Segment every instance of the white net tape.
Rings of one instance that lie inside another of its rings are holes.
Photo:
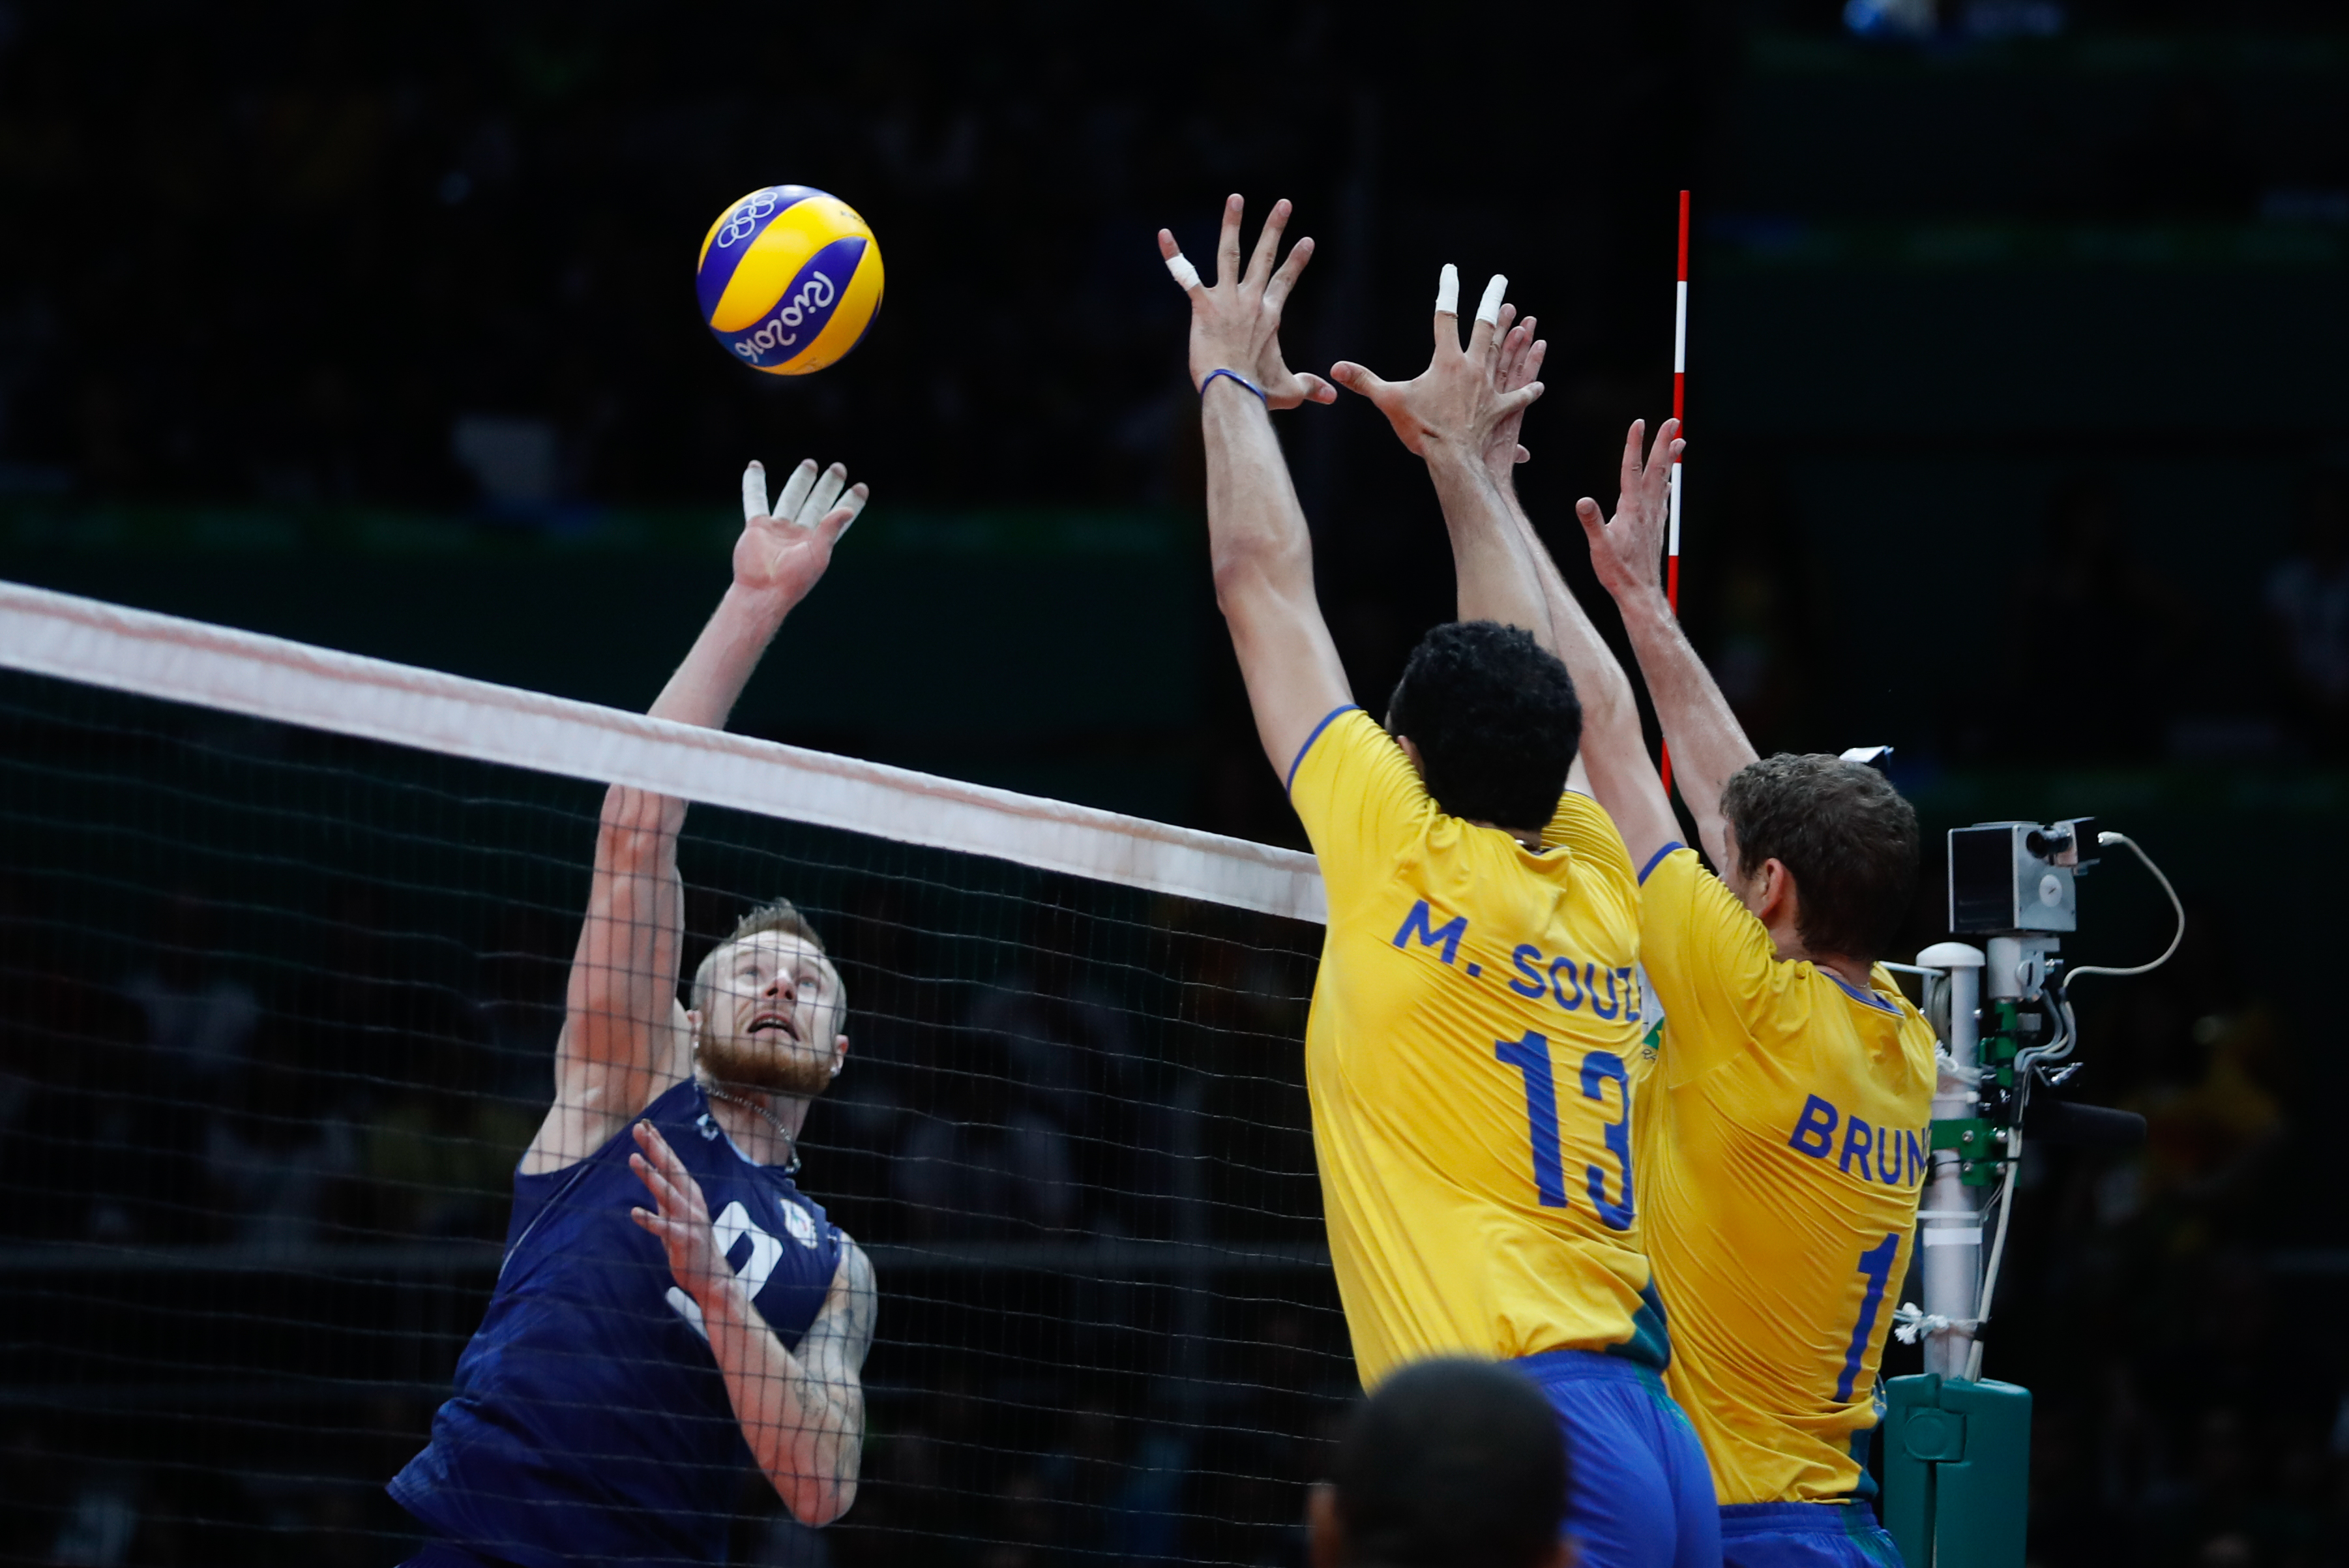
[[[1230,837],[701,728],[20,585],[0,583],[0,666],[460,757],[644,789],[696,802],[1004,860],[1155,892],[1316,923],[1326,918],[1322,885],[1311,857]]]

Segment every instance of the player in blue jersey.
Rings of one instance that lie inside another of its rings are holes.
[[[412,1565],[641,1564],[722,1562],[744,1472],[755,1464],[802,1523],[830,1523],[854,1500],[863,1434],[862,1370],[877,1304],[870,1262],[792,1182],[801,1126],[845,1057],[844,988],[813,929],[784,901],[754,911],[698,968],[688,1011],[678,999],[683,906],[675,850],[687,803],[614,785],[602,812],[589,904],[570,974],[554,1105],[517,1169],[507,1249],[493,1297],[457,1369],[453,1397],[436,1414],[429,1445],[391,1482],[391,1493],[434,1534]],[[734,550],[732,586],[649,713],[679,723],[720,728],[782,618],[823,574],[834,543],[862,508],[866,490],[808,462],[792,474],[771,512],[759,464],[744,474],[745,529]]]

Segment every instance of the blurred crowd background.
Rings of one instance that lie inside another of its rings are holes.
[[[2081,1097],[2145,1110],[2153,1136],[2138,1155],[2033,1157],[1989,1368],[2036,1390],[2033,1559],[2222,1565],[2349,1562],[2349,1369],[2327,1327],[2349,1282],[2349,1229],[2318,1112],[2345,1088],[2330,971],[2349,796],[2349,18],[2321,0],[1942,0],[1937,10],[1767,0],[1509,8],[1462,16],[1444,38],[1334,5],[1216,2],[1164,19],[1050,4],[873,5],[835,17],[620,6],[0,5],[0,576],[621,705],[647,702],[719,590],[740,464],[841,458],[876,500],[742,707],[748,731],[1288,844],[1299,835],[1259,755],[1207,587],[1182,306],[1152,243],[1163,224],[1204,257],[1220,196],[1290,197],[1320,248],[1289,317],[1292,363],[1414,369],[1437,266],[1505,273],[1553,345],[1520,481],[1572,580],[1588,587],[1568,506],[1610,484],[1624,425],[1669,411],[1673,194],[1694,191],[1685,616],[1764,751],[1885,742],[1931,834],[1913,937],[1940,935],[1939,831],[1955,822],[2091,814],[2137,836],[2181,883],[2193,921],[2169,969],[2084,994]],[[441,929],[356,880],[321,889],[295,964],[218,914],[231,893],[200,867],[123,890],[107,940],[49,878],[11,879],[0,1159],[19,1293],[45,1241],[208,1248],[499,1237],[502,1161],[532,1124],[571,916],[559,897]],[[994,1491],[1043,1562],[1090,1546],[1144,1560],[1207,1549],[1142,1525],[1112,1545],[1049,1524],[1057,1496],[1127,1496],[1134,1519],[1278,1514],[1330,1400],[1332,1319],[1317,1298],[1235,1334],[1285,1366],[1234,1378],[1323,1403],[1235,1416],[1269,1456],[1201,1469],[1158,1449],[1142,1382],[1055,1395],[1071,1413]],[[925,1171],[985,1170],[968,1240],[1174,1225],[1159,1174],[1084,1175],[1071,1145],[1135,1137],[1048,1095],[995,1103],[976,1070],[968,1100],[908,1118],[903,1085],[837,1111],[865,1227],[895,1241],[941,1241]],[[874,223],[891,282],[867,343],[803,384],[750,375],[705,339],[690,290],[695,246],[730,200],[781,181],[831,189]],[[1451,590],[1433,497],[1375,414],[1352,400],[1282,417],[1334,631],[1369,706]],[[12,1374],[7,1550],[28,1561],[200,1561],[140,1503],[174,1482],[47,1453],[23,1363]],[[1044,1038],[1106,1063],[1126,1048],[1067,975],[1010,967],[939,1002],[890,1004],[957,1039]],[[2168,911],[2137,869],[2110,862],[2085,884],[2080,955],[2134,962],[2167,940]],[[910,1407],[877,1463],[920,1468],[928,1439],[981,1430],[991,1390]],[[210,1108],[157,1141],[98,1091],[128,1071]],[[1295,1533],[1272,1520],[1214,1549],[1237,1561],[1283,1561]],[[379,1417],[385,1474],[429,1406],[419,1397]],[[388,1066],[336,1076],[300,1068],[373,1039]],[[852,960],[914,975],[874,948],[902,919],[858,923]],[[234,1505],[264,1517],[282,1501],[256,1480]]]

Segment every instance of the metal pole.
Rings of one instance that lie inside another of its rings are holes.
[[[1959,1151],[1940,1148],[1932,1154],[1931,1175],[1920,1209],[1923,1312],[1969,1325],[1976,1316],[1982,1257],[1982,1231],[1977,1193],[1961,1180]],[[1948,1037],[1944,1043],[1952,1064],[1962,1070],[1977,1068],[1982,952],[1961,942],[1937,943],[1919,955],[1919,965],[1946,971],[1950,992]],[[1950,1327],[1926,1336],[1923,1347],[1924,1371],[1947,1377],[1963,1377],[1973,1341],[1971,1327]],[[1935,1122],[1961,1120],[1977,1116],[1977,1087],[1965,1074],[1943,1074],[1938,1085],[1931,1114]]]

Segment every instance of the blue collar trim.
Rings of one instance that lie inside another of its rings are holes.
[[[1814,967],[1821,974],[1829,979],[1855,1001],[1885,1012],[1899,1016],[1899,1009],[1886,1002],[1871,991],[1855,987],[1835,971],[1815,963]]]
[[[1358,711],[1358,705],[1348,703],[1339,707],[1328,714],[1317,724],[1300,747],[1284,781],[1284,793],[1293,788],[1294,778],[1305,757],[1314,743],[1331,722],[1347,712]]]

